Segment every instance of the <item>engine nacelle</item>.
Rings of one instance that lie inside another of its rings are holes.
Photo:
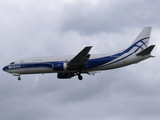
[[[53,68],[53,70],[58,71],[62,71],[67,70],[67,63],[56,62],[52,64],[54,65],[52,66]]]
[[[61,79],[65,79],[70,78],[75,76],[74,73],[58,73],[57,76],[57,78]]]

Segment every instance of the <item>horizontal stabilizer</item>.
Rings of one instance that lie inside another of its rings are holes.
[[[148,47],[136,55],[139,56],[149,55],[155,46],[156,45],[152,45]]]

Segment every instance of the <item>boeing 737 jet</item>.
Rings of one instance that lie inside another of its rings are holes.
[[[111,54],[92,54],[94,55],[89,54],[90,49],[91,50],[92,46],[88,46],[81,50],[77,55],[73,56],[63,56],[55,57],[57,56],[46,57],[42,57],[30,58],[22,59],[12,62],[8,65],[3,68],[3,70],[7,72],[12,74],[14,76],[18,76],[18,80],[22,80],[21,79],[20,75],[27,74],[34,74],[43,73],[41,74],[48,73],[57,73],[57,78],[61,79],[65,79],[75,77],[73,76],[78,76],[78,79],[81,80],[83,79],[82,74],[89,74],[94,71],[99,71],[113,69],[125,66],[132,64],[137,63],[148,58],[152,57],[151,52],[155,46],[156,45],[150,45],[148,48],[148,44],[150,37],[151,29],[153,28],[149,27],[145,27],[132,44],[127,48],[117,52],[115,52]]]

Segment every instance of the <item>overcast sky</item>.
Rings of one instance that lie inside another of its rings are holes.
[[[0,57],[0,67],[2,68],[6,65],[15,60],[23,58],[43,56],[72,55],[76,54],[84,47],[90,45],[94,46],[89,53],[110,53],[128,47],[134,40],[144,27],[149,26],[153,27],[149,44],[156,44],[156,46],[152,53],[157,57],[148,59],[137,64],[131,65],[123,68],[99,72],[95,76],[83,75],[84,79],[80,82],[75,76],[70,80],[58,80],[56,74],[34,75],[26,75],[22,76],[22,80],[18,82],[17,78],[1,70],[0,73],[1,78],[0,83],[0,120],[145,120],[160,120],[160,69],[159,65],[160,57],[159,40],[160,34],[160,6],[160,0],[44,0],[0,0]]]

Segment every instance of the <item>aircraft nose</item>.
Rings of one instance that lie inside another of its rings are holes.
[[[6,71],[8,70],[8,66],[4,66],[6,67],[2,67],[4,68],[1,70]]]

